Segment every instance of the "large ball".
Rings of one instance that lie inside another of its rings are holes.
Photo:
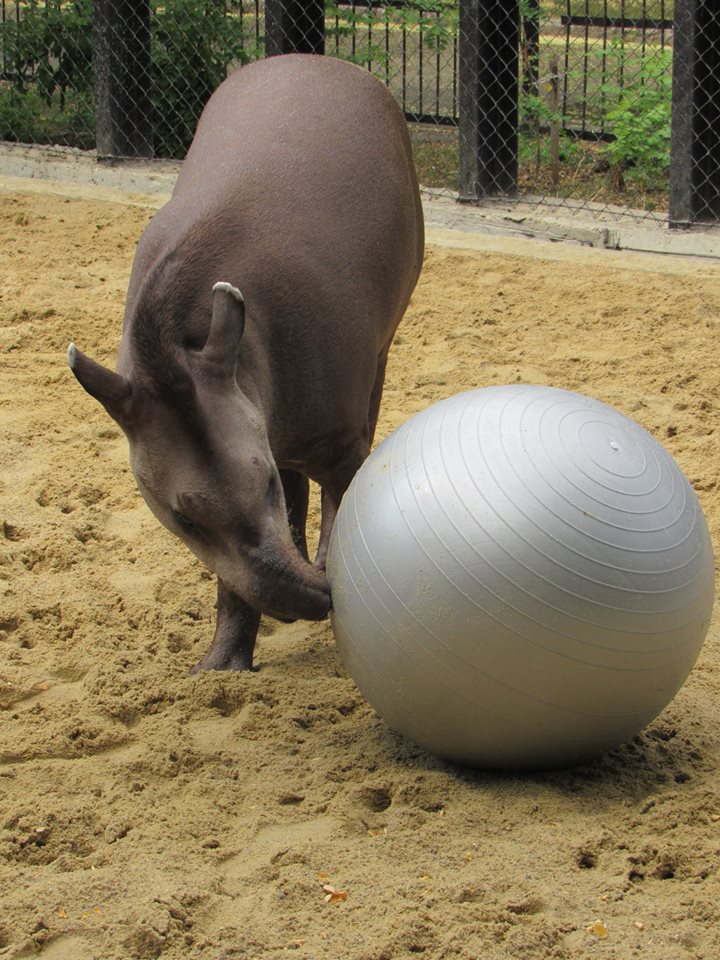
[[[663,709],[683,683],[697,657],[708,627],[714,597],[714,562],[706,521],[693,489],[669,453],[635,422],[597,400],[559,389],[519,385],[475,390],[443,401],[410,418],[370,455],[343,498],[331,540],[328,569],[333,601],[332,624],[343,663],[370,704],[399,733],[441,757],[470,766],[511,770],[550,768],[585,761],[635,735]]]

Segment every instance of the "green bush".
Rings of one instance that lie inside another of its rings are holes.
[[[256,46],[247,43],[242,14],[227,15],[224,7],[232,5],[192,0],[175,0],[172,4],[154,3],[151,16],[151,36],[153,127],[156,155],[167,157],[183,157],[191,141],[200,113],[212,93],[226,77],[229,66],[238,66],[256,58],[259,52]],[[234,4],[240,12],[241,4]]]
[[[0,85],[0,138],[25,142],[64,142],[86,147],[92,146],[94,125],[91,97],[92,81],[92,52],[89,26],[91,15],[91,0],[50,0],[40,3],[36,0],[29,1],[20,20],[9,18],[3,22],[1,38],[6,75],[11,78]]]
[[[0,140],[17,141],[24,143],[32,143],[40,141],[43,135],[40,127],[39,100],[38,95],[31,92],[21,93],[7,84],[0,88]]]
[[[671,52],[656,50],[643,58],[640,68],[634,77],[626,78],[622,91],[608,85],[604,90],[610,100],[615,99],[615,105],[607,112],[606,116],[615,139],[607,145],[606,154],[613,167],[616,178],[624,174],[648,187],[667,175],[670,162],[671,107]]]
[[[1,41],[7,72],[13,79],[0,85],[0,135],[3,139],[37,143],[60,142],[88,148],[94,144],[92,45],[92,0],[29,0],[19,21],[8,19],[2,25]],[[151,3],[151,34],[153,133],[158,156],[182,157],[191,141],[200,112],[212,92],[227,75],[228,66],[240,65],[259,55],[257,47],[246,42],[241,4],[211,0],[177,0],[167,3]]]
[[[63,97],[58,92],[49,99],[35,86],[30,86],[23,92],[19,92],[8,84],[0,86],[0,140],[15,141],[25,143],[44,143],[70,145],[85,149],[92,149],[95,143],[94,124],[94,107],[90,92],[70,90]],[[59,106],[62,98],[63,106]]]
[[[13,75],[13,85],[18,92],[24,92],[33,84],[49,106],[55,93],[59,92],[62,110],[68,89],[82,89],[90,87],[92,76],[92,52],[89,26],[91,18],[91,0],[73,0],[69,2],[50,0],[41,4],[36,0],[30,0],[20,20],[8,19],[2,25],[2,44],[5,60]]]

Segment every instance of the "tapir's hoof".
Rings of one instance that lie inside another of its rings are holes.
[[[229,656],[221,656],[210,650],[207,654],[198,661],[191,669],[190,674],[197,674],[208,671],[256,671],[252,664],[252,660],[248,661],[247,657],[236,654]]]

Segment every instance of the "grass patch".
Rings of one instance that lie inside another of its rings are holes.
[[[622,170],[614,163],[607,144],[562,139],[557,182],[553,182],[552,166],[549,160],[549,137],[544,137],[539,141],[523,136],[521,140],[518,182],[520,196],[561,199],[664,213],[668,207],[668,172],[659,170],[654,178],[649,178],[645,171],[631,165]],[[458,190],[459,164],[456,131],[435,131],[433,135],[414,128],[412,134],[414,159],[420,182],[424,187]]]

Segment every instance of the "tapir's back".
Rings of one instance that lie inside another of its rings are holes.
[[[192,204],[200,211],[219,210],[248,257],[252,248],[284,264],[307,259],[309,270],[321,259],[326,276],[336,266],[338,281],[351,266],[354,276],[373,279],[396,291],[405,306],[420,269],[423,243],[422,214],[406,124],[399,108],[385,87],[365,70],[337,59],[303,55],[270,58],[238,69],[218,88],[206,107],[175,187],[174,200]]]
[[[337,210],[337,204],[351,204],[363,196],[367,207],[377,206],[380,198],[398,197],[403,202],[416,191],[406,124],[399,108],[385,87],[365,70],[341,60],[317,56],[291,55],[265,59],[238,69],[215,91],[204,111],[176,185],[175,196],[191,189],[208,197],[229,187],[263,210],[295,201],[305,210],[310,202]],[[272,184],[272,195],[255,195],[255,189],[267,189]]]

